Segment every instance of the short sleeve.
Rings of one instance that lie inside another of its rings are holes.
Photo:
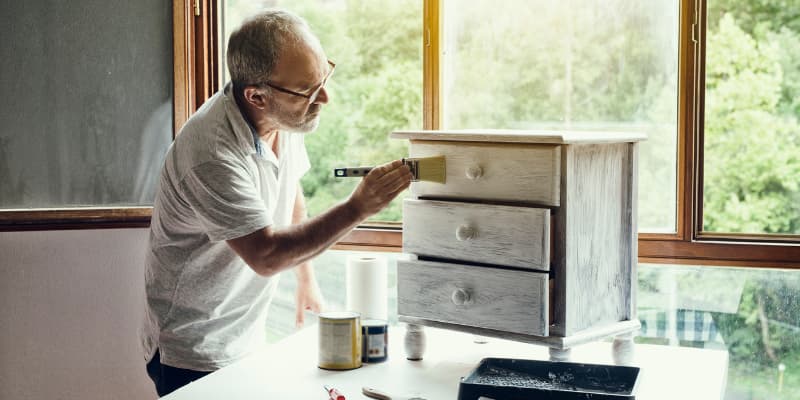
[[[223,241],[243,236],[273,224],[272,218],[251,175],[245,167],[229,161],[210,161],[193,167],[181,182],[181,191],[201,224],[212,241]]]

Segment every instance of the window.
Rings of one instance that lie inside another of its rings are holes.
[[[800,105],[800,21],[796,7],[781,7],[765,1],[708,0],[706,21],[705,96],[704,103],[702,231],[708,234],[769,235],[800,235]]]
[[[10,56],[0,62],[0,71],[7,93],[0,117],[0,230],[112,226],[146,226],[163,157],[172,139],[175,125],[180,126],[193,109],[188,99],[193,78],[185,73],[189,64],[187,38],[192,27],[188,1],[176,0],[172,3],[152,0],[142,2],[75,4],[50,1],[24,2],[6,2],[2,7],[2,53]]]
[[[567,129],[597,131],[631,131],[648,133],[649,139],[640,146],[639,226],[642,232],[676,232],[676,211],[678,47],[678,0],[652,3],[598,0],[575,0],[564,2],[522,0],[506,2],[503,8],[488,0],[445,0],[443,4],[443,29],[440,53],[441,83],[441,129],[499,128],[504,129]]]
[[[800,391],[800,380],[797,372],[800,368],[800,272],[789,270],[747,268],[682,266],[639,264],[638,316],[643,326],[635,342],[716,349],[727,351],[729,359],[726,399],[794,399]]]

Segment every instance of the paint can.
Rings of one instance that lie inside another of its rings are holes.
[[[373,319],[362,320],[362,361],[368,363],[376,363],[386,361],[388,357],[388,325],[385,320]]]
[[[323,369],[338,370],[347,370],[362,367],[361,349],[362,344],[360,316],[357,312],[341,311],[319,313],[319,346],[318,367]]]

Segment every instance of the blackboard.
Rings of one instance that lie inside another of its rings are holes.
[[[152,204],[154,190],[163,157],[172,138],[173,64],[172,2],[161,0],[76,0],[70,1],[38,0],[3,0],[0,10],[0,46],[3,58],[0,62],[0,86],[3,90],[0,106],[0,209],[56,208],[82,206],[128,206]]]

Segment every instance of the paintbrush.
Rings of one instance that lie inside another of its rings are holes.
[[[439,156],[412,158],[403,158],[402,162],[410,168],[413,177],[411,181],[423,181],[436,182],[444,184],[446,180],[445,156]],[[362,177],[368,174],[370,170],[375,167],[367,166],[365,167],[356,167],[334,168],[334,177]]]

